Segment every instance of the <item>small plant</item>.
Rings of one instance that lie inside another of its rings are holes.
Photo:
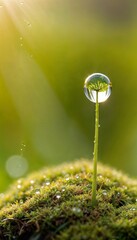
[[[93,167],[93,172],[92,191],[92,206],[94,207],[96,204],[96,197],[97,179],[97,169],[98,151],[98,146],[99,128],[99,103],[107,100],[111,93],[111,83],[108,77],[103,74],[99,73],[94,73],[86,78],[84,85],[84,90],[85,94],[88,99],[96,104],[95,109],[95,134],[94,143],[93,162],[94,166]]]

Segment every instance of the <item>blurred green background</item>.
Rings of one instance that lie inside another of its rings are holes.
[[[22,155],[27,159],[28,165],[28,172],[38,169],[42,167],[69,161],[79,158],[92,158],[94,134],[94,104],[88,101],[84,95],[83,90],[83,84],[86,77],[95,72],[101,72],[107,75],[113,83],[113,89],[111,97],[104,103],[100,104],[100,119],[99,160],[126,172],[131,176],[137,177],[137,62],[137,4],[135,0],[114,0],[110,1],[106,0],[78,0],[74,1],[70,0],[1,0],[0,3],[0,191],[5,190],[9,184],[13,180],[6,168],[7,161],[11,156],[18,155]],[[13,160],[12,167],[19,171]],[[26,146],[21,152],[23,142]]]

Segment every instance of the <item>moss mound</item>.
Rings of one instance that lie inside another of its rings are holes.
[[[92,165],[91,161],[81,160],[76,162],[52,168],[44,169],[41,171],[34,173],[23,179],[20,179],[14,183],[6,194],[1,196],[0,203],[0,240],[10,240],[14,239],[19,240],[90,240],[108,240],[106,239],[115,240],[133,240],[137,239],[137,181],[131,179],[117,171],[100,164],[98,166],[98,182],[97,187],[98,191],[97,196],[98,203],[94,210],[91,206],[91,201],[92,191],[91,187],[92,179]]]

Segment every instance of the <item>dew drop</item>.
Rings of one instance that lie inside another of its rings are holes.
[[[102,194],[105,196],[107,195],[107,191],[105,190],[101,192],[103,193]]]
[[[135,211],[137,209],[133,207],[129,209],[132,211]]]
[[[64,192],[67,190],[64,188],[63,187],[61,191]]]
[[[50,185],[50,181],[48,179],[45,183],[46,186],[49,186]]]
[[[96,175],[100,178],[102,178],[104,177],[100,174]]]
[[[103,102],[107,100],[111,93],[111,83],[109,79],[106,75],[99,73],[94,73],[86,78],[84,85],[84,92],[86,96],[90,101],[95,102],[96,102],[96,92],[98,92],[98,102]]]
[[[23,180],[19,179],[17,180],[18,184],[21,184],[23,182],[21,181]]]
[[[17,187],[19,189],[23,188],[22,187],[22,185],[18,184]]]
[[[60,191],[57,191],[56,193],[56,197],[55,195],[56,199],[60,199],[61,198],[61,194]]]
[[[36,182],[34,180],[30,180],[30,184],[32,185]]]
[[[121,196],[121,193],[119,192],[117,192],[117,196]]]
[[[35,192],[35,194],[39,195],[40,193],[40,189],[36,189]]]
[[[81,211],[81,209],[76,207],[74,207],[73,206],[72,211],[76,213],[80,213]]]
[[[22,199],[18,202],[21,204],[23,204],[24,203]]]
[[[56,195],[56,198],[59,199],[61,198],[61,195],[57,194],[59,195]]]

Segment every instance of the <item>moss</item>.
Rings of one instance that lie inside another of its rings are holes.
[[[137,239],[137,187],[137,181],[131,179],[119,172],[103,165],[99,164],[98,169],[97,197],[98,203],[95,208],[91,208],[91,201],[92,191],[91,187],[92,179],[92,162],[85,160],[80,160],[75,162],[57,167],[42,170],[38,172],[34,173],[23,179],[20,179],[14,183],[4,196],[2,194],[0,201],[0,240],[13,240],[11,239],[23,240],[93,240],[97,239],[102,240],[112,239],[119,240],[128,240]]]

